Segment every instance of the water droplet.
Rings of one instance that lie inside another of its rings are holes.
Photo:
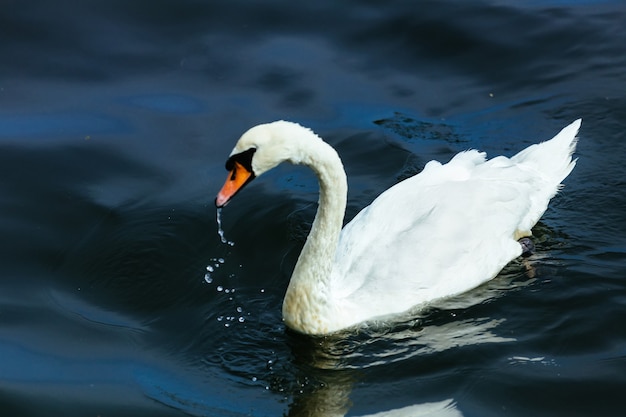
[[[213,280],[211,276],[210,277],[210,273],[206,273],[204,278],[205,280],[205,282],[210,283],[208,284],[212,283]]]
[[[217,286],[216,290],[217,288],[217,292],[218,290],[219,292],[223,291],[223,287],[221,286]]]
[[[250,379],[254,382],[258,381],[257,380],[257,377],[253,377]]]
[[[238,306],[236,309],[236,311],[240,313],[244,311],[243,310],[242,307]]]
[[[217,261],[221,264],[223,264],[225,262],[224,258],[219,258]]]
[[[218,234],[220,237],[221,242],[230,246],[234,246],[234,242],[228,240],[225,236],[224,230],[222,229],[221,214],[222,208],[217,208],[216,213],[216,217],[218,228]]]
[[[266,292],[264,291],[266,290],[262,288],[260,291],[262,293]]]
[[[240,317],[239,316],[238,321],[241,323],[245,322],[245,318],[244,317]]]
[[[224,326],[226,327],[230,327],[230,323],[225,323]]]
[[[210,265],[209,264],[206,268],[206,269],[208,272],[212,272],[214,271],[214,267]]]
[[[230,294],[230,289],[225,289],[225,291],[224,292],[228,294],[229,292]]]
[[[223,320],[223,316],[219,316],[217,319],[217,321],[222,321]]]

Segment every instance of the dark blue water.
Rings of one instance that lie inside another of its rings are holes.
[[[138,2],[109,0],[84,2],[6,1],[0,11],[0,410],[2,416],[183,416],[315,416],[372,414],[470,416],[623,416],[626,403],[626,167],[626,5],[620,1],[329,2],[211,2],[198,0]],[[283,293],[315,212],[316,180],[304,168],[282,167],[258,180],[224,210],[224,230],[234,247],[219,242],[213,200],[225,177],[223,164],[239,134],[258,123],[287,118],[311,127],[340,151],[350,180],[348,219],[386,188],[423,167],[431,159],[445,160],[470,147],[505,156],[552,135],[578,117],[583,117],[577,166],[535,230],[536,255],[512,263],[492,282],[388,329],[366,330],[339,338],[306,338],[285,330],[280,312]]]

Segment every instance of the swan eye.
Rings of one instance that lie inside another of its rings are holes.
[[[234,168],[236,163],[240,164],[244,168],[249,172],[253,173],[252,166],[252,158],[255,152],[256,152],[256,148],[252,148],[234,155],[230,156],[226,162],[225,167],[227,171],[233,171],[232,178],[234,181],[235,172]]]

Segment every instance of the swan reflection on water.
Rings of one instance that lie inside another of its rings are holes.
[[[426,311],[403,322],[387,323],[372,323],[355,331],[321,337],[306,336],[287,330],[288,341],[294,356],[295,365],[305,374],[316,379],[313,390],[293,394],[293,400],[289,407],[289,416],[345,416],[353,405],[350,398],[355,385],[364,379],[370,369],[390,367],[393,363],[402,364],[423,356],[427,360],[434,354],[461,347],[490,343],[504,343],[515,342],[514,338],[497,335],[497,328],[505,320],[486,317],[457,320],[455,312],[472,304],[484,302],[507,290],[532,283],[533,268],[529,267],[526,280],[520,281],[519,273],[497,278],[489,284],[461,297],[440,303],[439,308]],[[439,400],[409,405],[397,409],[380,411],[370,416],[463,416],[452,397]],[[386,397],[381,395],[380,402]]]
[[[390,331],[376,335],[377,331],[365,331],[349,335],[328,336],[319,338],[312,338],[288,331],[290,344],[299,367],[310,377],[314,376],[316,380],[312,390],[295,394],[289,408],[288,416],[345,416],[353,405],[350,398],[355,385],[364,378],[368,368],[384,367],[396,362],[401,362],[417,356],[426,356],[457,347],[487,343],[505,343],[515,339],[497,336],[493,331],[502,321],[485,318],[459,321],[453,321],[439,325],[421,326],[418,320],[401,324]],[[414,404],[391,410],[386,410],[367,415],[376,416],[462,416],[452,397],[437,401]]]

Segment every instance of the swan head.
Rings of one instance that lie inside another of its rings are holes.
[[[281,121],[258,125],[250,129],[243,134],[232,151],[225,165],[229,173],[224,185],[216,197],[215,203],[218,208],[225,206],[235,195],[255,178],[277,166],[281,163],[287,161],[298,164],[303,162],[297,139],[304,134],[316,136],[309,130],[296,123]]]

